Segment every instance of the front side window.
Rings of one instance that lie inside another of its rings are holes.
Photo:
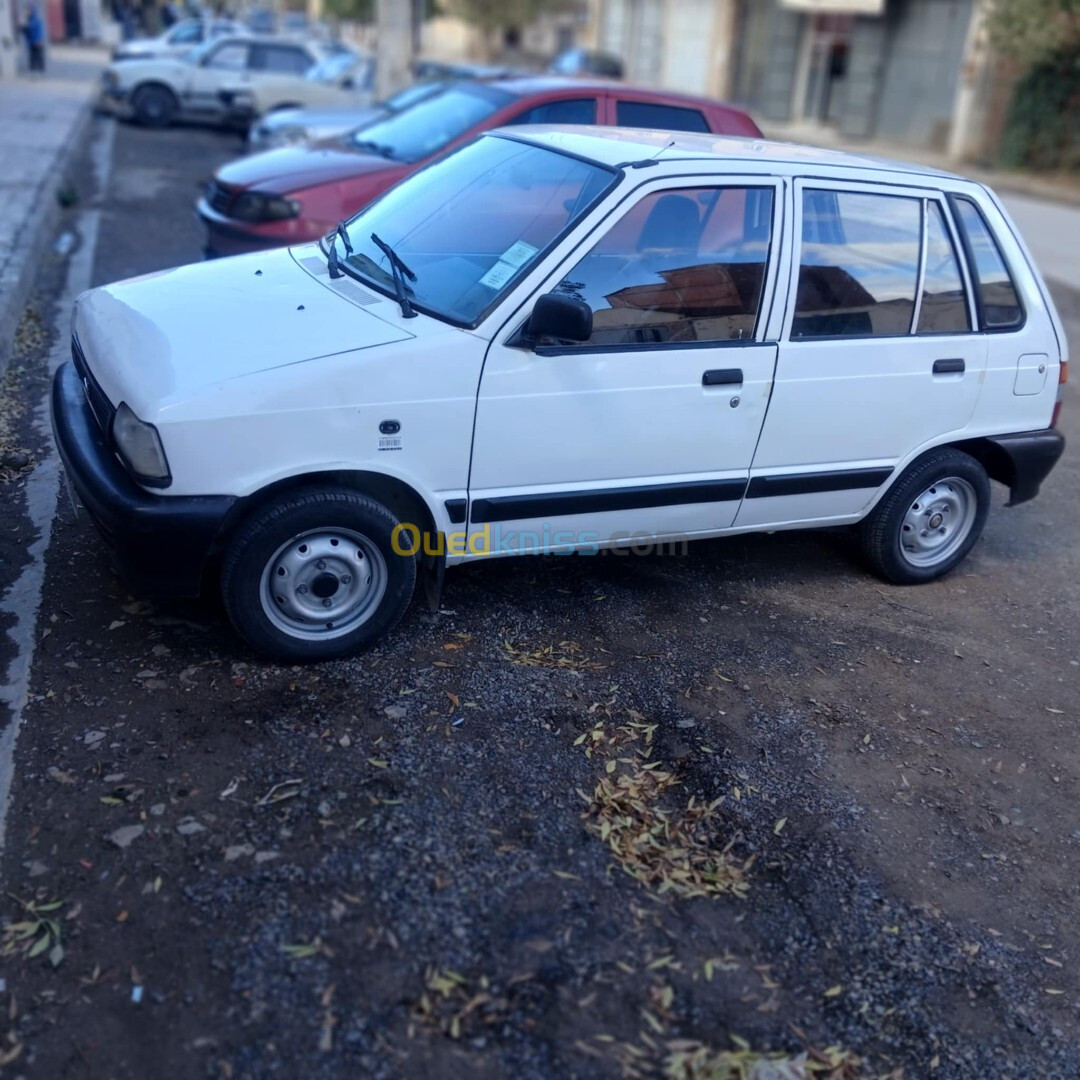
[[[660,343],[715,342],[752,339],[760,306],[771,237],[773,189],[738,186],[667,190],[646,196],[631,208],[557,286],[557,290],[585,301],[593,311],[593,334],[588,345],[629,346]]]
[[[846,336],[886,336],[910,333],[919,268],[921,233],[921,200],[907,197],[822,190],[804,190],[802,204],[802,243],[794,318],[791,333],[793,339]]]
[[[508,121],[509,124],[579,124],[590,125],[596,123],[596,101],[592,99],[565,99],[536,105]]]
[[[440,93],[423,100],[419,107],[407,109],[359,129],[351,138],[358,147],[372,150],[394,160],[413,162],[421,160],[439,151],[513,100],[510,95],[484,84],[451,84]]]
[[[996,330],[1013,328],[1023,324],[1024,314],[1017,291],[1000,250],[981,212],[973,202],[965,198],[955,197],[952,202],[968,245],[969,262],[973,262],[973,273],[975,277],[983,329]]]
[[[173,45],[187,45],[196,44],[203,39],[202,24],[197,22],[183,22],[172,29],[168,34],[166,40]]]
[[[336,237],[332,240],[343,268],[393,295],[392,272],[388,258],[372,238],[373,234],[392,247],[416,279],[405,276],[408,296],[416,308],[460,325],[474,325],[526,273],[552,244],[616,182],[616,172],[546,148],[504,137],[485,136],[406,179],[347,223],[352,253]]]
[[[248,48],[246,44],[238,43],[226,43],[212,51],[205,62],[205,66],[213,70],[234,71],[243,71],[247,65]]]
[[[925,267],[917,333],[953,333],[970,331],[969,309],[956,253],[946,227],[942,208],[937,202],[927,201],[927,208]]]
[[[703,113],[695,109],[636,101],[617,101],[617,126],[664,130],[698,132],[708,132],[710,128]]]

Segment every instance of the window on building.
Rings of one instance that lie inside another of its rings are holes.
[[[919,199],[895,196],[807,189],[803,194],[803,232],[795,310],[791,334],[793,339],[842,336],[884,336],[910,333],[918,275],[921,234],[921,204]]]
[[[592,99],[568,99],[549,102],[532,107],[507,122],[511,125],[548,123],[555,124],[596,124],[596,101]]]
[[[710,128],[703,113],[695,109],[646,102],[630,101],[617,101],[617,126],[664,130],[698,132],[708,132]]]
[[[593,311],[593,333],[588,346],[616,346],[752,340],[759,310],[771,239],[773,192],[771,188],[715,187],[672,190],[646,195],[622,217],[558,286],[557,290],[585,301]]]
[[[937,202],[927,201],[927,214],[925,269],[917,333],[953,333],[970,331],[969,308],[956,253],[947,229],[941,207]]]
[[[970,199],[955,197],[952,202],[967,242],[972,272],[975,276],[982,328],[990,331],[1018,327],[1024,320],[1024,314],[1017,291],[1000,250],[981,212]]]

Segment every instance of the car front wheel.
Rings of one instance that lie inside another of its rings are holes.
[[[966,453],[950,448],[932,451],[912,464],[898,479],[860,527],[864,552],[874,571],[896,584],[917,584],[933,580],[952,570],[969,553],[983,531],[989,510],[991,498],[989,479],[982,465]]]
[[[259,511],[235,536],[227,551],[222,570],[222,594],[228,614],[239,634],[259,653],[286,662],[318,661],[346,656],[377,640],[394,626],[405,613],[413,592],[416,573],[415,557],[395,553],[392,541],[397,519],[384,505],[366,496],[345,489],[327,488],[289,495]]]

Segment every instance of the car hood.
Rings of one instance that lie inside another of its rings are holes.
[[[278,110],[263,117],[258,124],[259,129],[272,133],[282,128],[303,128],[307,130],[332,130],[336,132],[347,132],[387,114],[386,110],[378,106],[369,107],[340,107],[289,109]]]
[[[284,147],[242,157],[221,167],[217,174],[218,181],[230,186],[285,194],[316,186],[398,171],[404,172],[409,165],[358,150],[350,150],[338,142],[308,146]]]
[[[92,373],[114,405],[125,400],[141,418],[154,423],[171,407],[196,394],[254,374],[323,357],[373,348],[412,337],[394,318],[398,308],[389,300],[360,308],[302,267],[292,249],[284,249],[191,265],[134,278],[83,293],[76,302],[73,329]],[[305,258],[317,257],[317,246],[297,250]]]

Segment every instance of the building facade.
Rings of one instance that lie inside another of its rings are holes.
[[[591,29],[594,45],[623,56],[630,80],[728,99],[747,107],[764,127],[829,128],[846,138],[877,140],[961,155],[977,152],[978,98],[986,76],[988,50],[981,29],[983,0],[593,0]]]

